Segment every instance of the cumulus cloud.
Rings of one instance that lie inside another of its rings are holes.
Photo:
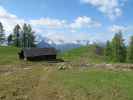
[[[50,32],[46,34],[46,37],[58,44],[58,43],[65,42],[66,42],[67,38],[67,36],[66,38],[64,33],[54,32]],[[57,34],[59,35],[54,35]]]
[[[87,28],[96,27],[100,27],[101,25],[99,22],[95,21],[91,18],[86,16],[80,16],[82,17],[78,17],[78,18],[74,20],[74,22],[70,24],[70,26],[72,29],[79,28]]]
[[[121,7],[124,5],[127,0],[81,0],[81,2],[89,4],[95,7],[101,12],[108,16],[111,20],[116,19],[114,18],[118,17],[122,15],[122,11]]]
[[[39,26],[37,25],[42,26],[49,28],[74,28],[72,29],[79,28],[87,28],[96,27],[100,27],[101,25],[99,22],[95,21],[91,18],[86,16],[79,16],[81,17],[77,17],[73,22],[68,22],[65,20],[54,19],[48,18],[34,19],[36,20],[30,20],[30,23],[35,26]]]
[[[0,22],[2,22],[7,32],[8,33],[12,31],[13,27],[17,24],[23,25],[22,24],[26,21],[23,19],[19,18],[15,15],[10,13],[5,9],[1,6],[0,7]]]
[[[24,23],[28,23],[32,25],[34,31],[39,35],[41,35],[47,37],[57,43],[59,42],[60,43],[63,39],[66,42],[72,42],[74,40],[81,40],[88,39],[88,38],[87,34],[77,32],[79,31],[77,30],[83,30],[85,27],[85,29],[94,28],[100,27],[102,25],[97,21],[96,21],[91,18],[86,16],[82,16],[78,17],[72,21],[61,20],[59,19],[46,18],[34,19],[30,20],[26,20],[22,18],[20,18],[14,14],[11,13],[1,6],[0,7],[0,22],[2,22],[7,35],[11,33],[15,25],[18,24],[22,26]],[[70,37],[71,35],[71,39]]]
[[[113,26],[109,27],[109,31],[114,33],[118,33],[120,31],[124,32],[128,31],[128,27],[124,26],[116,25],[111,25]]]
[[[69,22],[65,20],[61,20],[57,19],[46,18],[36,19],[30,20],[31,25],[33,25],[33,26],[36,31],[37,32],[46,37],[57,43],[60,43],[63,39],[63,41],[69,43],[67,42],[72,42],[73,40],[77,40],[81,39],[82,40],[86,39],[87,35],[88,34],[83,34],[78,32],[78,30],[80,30],[92,28],[96,28],[101,26],[101,23],[97,22],[99,21],[96,21],[89,17],[85,16],[80,16],[73,20],[74,21]],[[59,30],[55,30],[59,28],[59,29],[63,29],[63,31]],[[50,29],[48,28],[52,28],[52,30]],[[42,28],[45,27],[45,29]],[[46,34],[41,34],[44,33]],[[71,35],[71,39],[70,37]],[[87,39],[88,41],[88,38]]]
[[[73,33],[69,33],[67,34],[64,32],[65,33],[61,32],[49,32],[44,36],[46,37],[53,41],[57,44],[64,43],[75,43],[76,40],[79,40],[84,41],[82,40],[86,41],[84,40],[89,40],[91,36],[87,33],[79,33],[77,34]],[[54,35],[57,34],[59,35]],[[71,35],[71,39],[70,37]]]
[[[60,28],[65,26],[66,25],[66,21],[65,20],[61,20],[48,18],[40,18],[42,19],[30,20],[30,23],[35,26],[39,25],[40,26],[44,26],[48,28]]]

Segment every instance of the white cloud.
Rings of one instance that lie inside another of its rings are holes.
[[[43,26],[47,28],[69,28],[67,29],[72,28],[72,29],[79,28],[79,29],[83,28],[98,27],[102,26],[101,25],[99,22],[95,21],[91,18],[86,16],[80,16],[82,17],[77,17],[73,22],[69,22],[69,23],[65,20],[54,19],[48,18],[43,18],[34,20],[30,20],[30,23],[34,26]]]
[[[109,18],[113,20],[114,19],[117,17],[121,16],[122,15],[122,11],[121,7],[124,5],[127,0],[81,0],[81,2],[89,4],[95,7],[101,12],[108,16]]]
[[[75,29],[79,29],[81,30],[85,28],[85,29],[92,28],[100,27],[102,25],[97,21],[96,21],[89,17],[85,16],[78,17],[71,22],[67,22],[66,20],[55,19],[49,18],[44,18],[29,20],[25,21],[27,20],[20,18],[14,14],[11,13],[1,6],[0,7],[0,22],[2,22],[7,35],[11,33],[15,25],[18,24],[23,25],[25,23],[30,23],[32,26],[34,31],[39,35],[44,36],[52,40],[57,43],[61,43],[59,42],[63,41],[68,43],[71,42],[75,40],[81,40],[88,39],[90,36],[84,33],[80,33]],[[58,29],[59,27],[59,31]]]
[[[64,33],[54,32],[50,32],[52,33],[47,33],[46,37],[58,44],[59,43],[62,41],[62,42],[66,42],[67,39],[66,38]],[[57,34],[58,34],[58,35],[57,36]]]
[[[40,18],[42,19],[30,20],[30,23],[35,26],[39,25],[40,26],[44,26],[48,28],[60,28],[65,26],[66,22],[65,20],[52,19],[48,18]]]
[[[4,27],[5,27],[7,33],[13,32],[12,31],[13,27],[17,24],[23,25],[22,24],[26,21],[23,19],[18,18],[16,15],[10,13],[5,9],[1,6],[0,7],[0,22],[2,22]]]
[[[0,5],[0,18],[8,18],[6,19],[10,18],[13,19],[17,18],[16,15],[11,14],[6,10],[2,7]]]
[[[124,26],[116,25],[111,25],[113,26],[109,27],[109,31],[114,33],[118,33],[120,31],[124,32],[128,31],[128,27]]]
[[[35,28],[36,32],[42,33],[41,34],[41,35],[46,37],[50,39],[56,43],[58,44],[59,43],[62,41],[64,41],[66,43],[73,42],[71,41],[78,40],[86,40],[84,39],[88,40],[88,38],[87,34],[83,33],[79,33],[77,29],[81,30],[85,28],[85,29],[94,28],[100,27],[102,25],[97,21],[96,21],[89,17],[85,16],[80,16],[82,17],[77,17],[73,22],[69,22],[67,21],[54,19],[46,18],[35,20],[30,20],[30,22]],[[56,30],[58,28],[63,29],[63,31]],[[41,25],[41,28],[37,28],[39,24],[40,27]],[[48,28],[55,28],[55,30],[51,29]],[[48,27],[44,29],[43,28],[43,27]],[[89,37],[90,39],[90,36]]]
[[[95,21],[91,18],[86,16],[81,16],[83,17],[78,17],[78,18],[74,20],[74,22],[70,24],[70,28],[74,29],[77,28],[87,28],[96,27],[100,27],[101,25],[99,22]]]
[[[68,33],[68,34],[61,32],[63,33],[57,32],[49,32],[45,34],[45,38],[46,37],[53,41],[57,44],[64,43],[72,43],[73,41],[73,43],[77,40],[89,40],[90,36],[88,34],[84,33],[77,33],[79,34],[75,33]],[[57,36],[57,34],[58,34],[58,35]],[[70,36],[71,36],[71,37],[70,38]]]

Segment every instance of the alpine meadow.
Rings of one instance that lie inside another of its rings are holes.
[[[54,0],[3,0],[5,1],[0,0],[0,100],[133,100],[133,30],[133,21],[132,19],[133,15],[132,11],[133,7],[133,0]]]

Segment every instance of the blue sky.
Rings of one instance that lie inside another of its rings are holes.
[[[6,33],[8,34],[12,32],[12,28],[17,24],[23,25],[21,24],[26,23],[27,23],[31,24],[37,35],[38,34],[44,36],[53,40],[54,41],[59,42],[57,41],[63,40],[67,42],[71,42],[76,40],[80,40],[101,41],[105,41],[112,38],[112,37],[117,31],[122,30],[123,32],[124,37],[128,40],[129,36],[133,35],[133,19],[132,21],[133,15],[132,11],[133,9],[133,0],[0,0],[0,20],[4,25],[7,32]]]

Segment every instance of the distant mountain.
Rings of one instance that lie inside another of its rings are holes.
[[[53,47],[51,45],[43,40],[37,44],[37,47],[40,48],[46,48]]]
[[[38,48],[46,48],[53,47],[62,52],[65,51],[75,48],[77,48],[81,46],[83,44],[75,43],[68,43],[62,42],[63,40],[58,42],[58,44],[53,42],[53,41],[49,39],[44,39],[46,40],[41,40],[37,45]],[[59,44],[59,42],[60,42],[60,43]]]
[[[65,51],[75,48],[77,48],[81,46],[81,44],[68,43],[64,43],[62,44],[57,44],[55,47],[56,49],[62,52]]]

